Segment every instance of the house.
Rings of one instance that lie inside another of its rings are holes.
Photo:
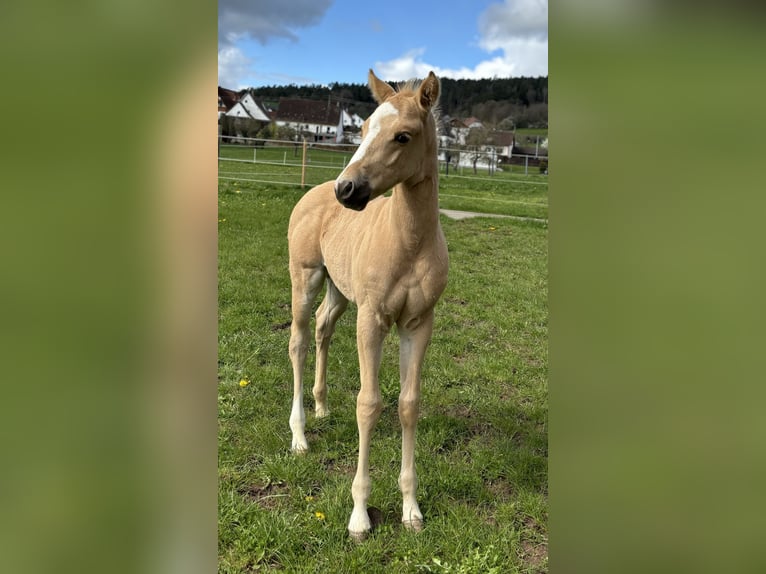
[[[240,99],[240,94],[234,91],[218,86],[218,119],[220,120],[222,116],[232,108]]]
[[[514,132],[508,131],[494,131],[489,134],[487,143],[494,147],[495,151],[498,156],[503,156],[510,157],[515,143],[515,136]]]
[[[356,126],[361,117],[356,119],[336,104],[328,101],[324,101],[289,98],[281,98],[278,108],[274,115],[274,120],[278,126],[285,126],[293,128],[300,134],[315,141],[334,141],[342,117],[344,126]]]
[[[468,130],[475,128],[480,128],[484,127],[482,122],[477,118],[471,117],[464,120],[463,119],[463,123]]]
[[[253,138],[265,125],[270,124],[272,120],[269,109],[256,100],[250,92],[236,92],[218,86],[218,121],[219,136],[223,136],[225,143],[246,143],[246,137]]]
[[[357,113],[350,114],[345,110],[343,110],[343,124],[344,128],[349,128],[360,129],[363,125],[364,121]]]
[[[471,129],[484,127],[481,121],[474,117],[464,119],[454,118],[450,120],[449,124],[455,143],[461,145],[465,145],[466,137]]]
[[[228,117],[249,119],[261,122],[269,123],[273,120],[269,115],[265,107],[256,102],[252,95],[248,92],[224,114]]]

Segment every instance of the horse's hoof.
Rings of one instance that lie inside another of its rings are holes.
[[[305,441],[303,442],[294,442],[292,445],[292,452],[297,455],[302,455],[307,453],[309,449],[308,450],[308,445]]]
[[[423,530],[423,519],[414,519],[412,520],[403,520],[402,523],[405,529],[414,531],[419,532]]]
[[[330,412],[328,408],[317,407],[315,411],[315,417],[318,418],[323,418],[329,416]]]
[[[361,543],[365,541],[370,534],[370,530],[363,531],[359,532],[356,532],[349,530],[349,537],[357,543]]]
[[[357,515],[352,514],[348,528],[349,535],[354,541],[359,542],[366,540],[373,530],[382,523],[383,519],[382,511],[374,507],[368,507],[364,514],[360,513]]]

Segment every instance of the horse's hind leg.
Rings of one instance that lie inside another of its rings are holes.
[[[328,415],[326,378],[327,368],[327,356],[331,338],[334,332],[336,322],[347,308],[348,301],[340,292],[328,276],[327,283],[327,292],[316,314],[316,346],[317,352],[315,382],[313,389],[313,394],[315,401],[315,412],[317,417],[323,417]]]
[[[399,484],[403,498],[402,524],[407,528],[420,531],[423,526],[423,517],[416,500],[417,478],[415,463],[415,438],[419,409],[421,390],[421,371],[426,350],[431,338],[433,323],[433,311],[422,317],[398,325],[400,338],[400,369],[401,389],[399,398],[398,411],[402,429],[402,458]]]
[[[289,354],[293,368],[294,388],[292,407],[289,422],[292,433],[292,450],[296,452],[304,452],[308,450],[308,446],[305,436],[305,414],[303,406],[303,373],[310,337],[309,325],[313,303],[323,283],[326,273],[323,267],[314,268],[293,266],[291,263],[292,297],[292,315],[291,334],[289,346]]]

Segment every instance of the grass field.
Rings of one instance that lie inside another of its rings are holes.
[[[436,309],[435,331],[423,370],[423,394],[416,449],[420,505],[426,521],[424,531],[415,534],[400,527],[401,497],[397,485],[401,443],[396,404],[399,392],[396,331],[386,341],[380,379],[385,408],[374,434],[371,452],[372,493],[369,506],[378,509],[381,523],[367,541],[359,545],[348,538],[346,528],[352,505],[350,487],[356,463],[357,435],[354,404],[358,386],[354,305],[340,318],[330,351],[328,373],[330,417],[316,420],[308,409],[307,434],[311,451],[306,456],[292,456],[288,422],[292,392],[291,370],[287,353],[290,315],[290,290],[287,262],[286,229],[290,211],[302,192],[293,187],[221,180],[219,196],[219,573],[258,571],[364,573],[442,572],[447,573],[546,572],[547,564],[547,225],[495,217],[457,221],[442,219],[451,257],[449,285]],[[541,189],[494,192],[505,198],[527,197],[542,202],[547,196]],[[313,347],[307,362],[307,381],[313,380]],[[306,408],[312,407],[309,382],[305,390]],[[516,204],[503,204],[499,209],[516,212]],[[466,188],[462,195],[479,194],[478,190]],[[489,210],[483,203],[474,209]]]
[[[464,169],[462,175],[451,174],[440,178],[440,204],[442,208],[519,216],[547,220],[548,214],[548,180],[546,175],[525,175],[518,173],[498,172],[491,176],[480,170],[476,177],[468,169]],[[228,186],[255,180],[252,184],[267,182],[285,182],[299,185],[301,180],[301,150],[293,148],[270,147],[256,149],[238,146],[222,146],[221,157],[226,159],[219,160],[219,175]],[[314,149],[308,149],[306,183],[313,185],[332,179],[337,176],[351,156],[351,152],[345,153]],[[513,166],[523,170],[523,166]],[[252,163],[255,155],[256,163]],[[244,161],[228,161],[232,159]]]

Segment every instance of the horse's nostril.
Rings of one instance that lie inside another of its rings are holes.
[[[354,184],[352,180],[341,180],[336,185],[336,197],[340,200],[346,200],[353,194],[354,190]]]

